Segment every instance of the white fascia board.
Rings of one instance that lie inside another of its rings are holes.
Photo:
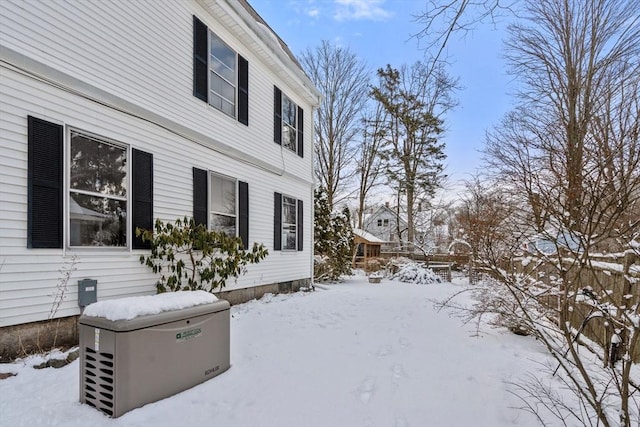
[[[292,79],[300,86],[305,88],[308,102],[315,108],[319,106],[322,95],[315,85],[302,69],[296,64],[282,48],[275,34],[272,33],[271,29],[256,20],[237,0],[213,0],[221,7],[227,11],[230,9],[234,12],[228,15],[239,17],[244,25],[249,28],[248,34],[254,41],[265,48],[266,52],[270,53],[271,57],[275,57],[279,60],[280,64],[273,64],[280,66],[275,71],[285,80]]]

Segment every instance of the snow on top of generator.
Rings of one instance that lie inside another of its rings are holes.
[[[184,309],[217,301],[217,296],[202,290],[198,291],[184,291],[164,293],[155,295],[129,297],[117,299],[101,301],[88,305],[84,311],[84,315],[94,317],[103,317],[111,321],[124,320],[130,320],[142,316],[157,314],[168,311]]]

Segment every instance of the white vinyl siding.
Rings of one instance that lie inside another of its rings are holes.
[[[295,103],[311,112],[310,95],[303,86],[287,78],[264,59],[269,52],[257,42],[258,38],[242,33],[248,29],[229,16],[213,16],[210,11],[225,9],[215,1],[99,2],[72,1],[30,2],[28,8],[22,0],[4,0],[0,17],[0,35],[4,47],[43,64],[42,76],[29,75],[29,70],[2,63],[0,85],[0,199],[2,203],[0,218],[0,327],[47,319],[61,272],[75,254],[79,261],[68,283],[68,291],[55,317],[77,315],[77,281],[86,278],[98,280],[98,300],[154,293],[157,277],[138,261],[142,250],[114,250],[97,248],[27,249],[27,116],[32,116],[114,142],[153,154],[153,217],[168,221],[192,215],[192,166],[207,169],[249,183],[249,243],[258,242],[273,247],[273,190],[283,188],[292,196],[312,207],[312,181],[311,156],[282,156],[280,148],[273,143],[273,85],[282,87]],[[193,96],[192,29],[193,15],[197,15],[235,51],[245,56],[251,65],[249,76],[251,126],[241,125]],[[273,252],[236,281],[230,280],[225,289],[234,289],[311,277],[311,215],[304,215],[304,251],[294,256]],[[182,136],[180,132],[121,108],[111,108],[113,98],[97,96],[93,87],[188,129],[215,139],[220,145],[212,149],[208,142]],[[81,89],[48,83],[47,67],[82,82]],[[269,167],[256,167],[245,159],[226,154],[226,147],[256,156]],[[311,135],[305,135],[305,153],[311,153]],[[305,129],[312,129],[312,114],[305,114]]]
[[[185,140],[157,126],[122,114],[6,69],[1,69],[4,78],[0,81],[0,114],[3,118],[1,126],[14,128],[0,148],[3,162],[10,160],[12,167],[1,166],[2,175],[9,177],[0,181],[0,197],[3,201],[3,214],[0,218],[0,248],[3,265],[0,277],[0,302],[2,309],[0,327],[15,324],[46,319],[52,304],[52,295],[61,276],[60,270],[74,255],[78,256],[77,270],[72,274],[68,293],[56,316],[78,315],[77,298],[77,281],[85,278],[98,279],[98,300],[154,293],[157,278],[149,268],[138,263],[141,251],[112,252],[97,248],[56,250],[46,249],[26,249],[27,171],[27,114],[45,107],[50,113],[45,119],[130,145],[154,154],[154,219],[171,220],[192,214],[192,165],[211,165],[220,173],[250,183],[249,231],[250,242],[260,242],[271,248],[273,243],[273,188],[289,188],[291,195],[303,200],[310,207],[310,187],[302,181],[292,181],[228,158],[203,146]],[[307,253],[296,256],[286,256],[270,251],[270,255],[257,265],[249,266],[247,274],[227,283],[227,290],[310,277],[310,258]],[[304,219],[304,230],[313,230],[307,214]],[[40,95],[29,102],[17,101],[27,99],[33,90]],[[309,249],[311,241],[307,232],[303,246]]]
[[[228,18],[217,20],[195,1],[157,0],[152,8],[148,2],[86,2],[78,0],[65,2],[33,2],[25,9],[23,0],[5,0],[0,18],[0,33],[4,45],[108,92],[133,102],[206,135],[212,135],[217,139],[249,153],[260,153],[261,159],[282,168],[280,149],[265,145],[271,141],[272,115],[264,112],[272,109],[273,85],[277,85],[298,105],[311,111],[308,102],[299,96],[301,89],[288,80],[282,80],[262,58],[254,53],[255,45],[245,46],[242,40],[226,26]],[[240,127],[236,119],[219,114],[193,96],[193,60],[192,32],[194,14],[202,19],[204,23],[232,49],[245,57],[251,66],[249,77],[250,98],[249,107],[250,127]],[[285,171],[311,181],[311,155],[303,158],[285,157]],[[305,114],[305,129],[312,129],[312,114]],[[305,135],[305,153],[311,153],[311,138]]]

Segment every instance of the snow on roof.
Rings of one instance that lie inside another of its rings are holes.
[[[374,243],[384,243],[386,242],[382,240],[370,233],[364,230],[354,228],[353,231],[354,234],[369,242]]]
[[[164,312],[188,308],[217,301],[217,297],[209,292],[201,290],[197,291],[187,291],[171,292],[154,295],[130,297],[110,300],[101,301],[88,305],[84,311],[84,315],[94,317],[103,317],[111,321],[124,320],[131,320],[141,316],[157,314]]]

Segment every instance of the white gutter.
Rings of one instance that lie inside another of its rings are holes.
[[[272,33],[270,29],[263,24],[259,22],[236,0],[218,0],[223,2],[237,14],[259,39],[264,46],[269,50],[272,55],[278,58],[283,65],[283,70],[298,82],[302,86],[306,89],[312,100],[312,107],[319,107],[322,95],[315,85],[302,69],[289,56],[281,47],[276,35]]]

